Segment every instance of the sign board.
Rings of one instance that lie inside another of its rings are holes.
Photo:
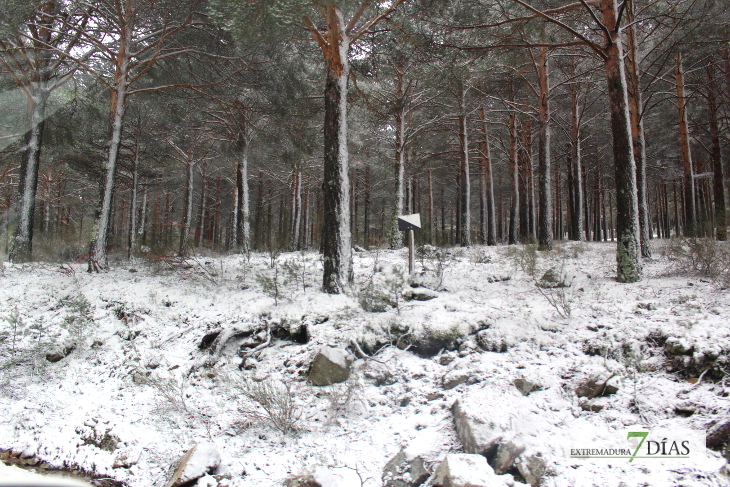
[[[401,231],[413,230],[421,228],[421,224],[420,213],[415,213],[417,214],[403,215],[398,217],[398,230]]]

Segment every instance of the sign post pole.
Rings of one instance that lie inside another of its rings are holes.
[[[409,274],[413,274],[415,270],[415,237],[414,230],[421,228],[420,214],[413,214],[409,215],[403,215],[398,217],[398,230],[407,232],[408,245],[409,255],[408,259],[409,269]]]
[[[409,229],[408,232],[409,261],[409,274],[413,274],[415,269],[415,242],[414,229]]]

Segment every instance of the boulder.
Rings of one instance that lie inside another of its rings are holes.
[[[444,390],[452,389],[463,383],[467,382],[471,376],[470,371],[466,370],[453,370],[444,375],[442,379],[442,386]]]
[[[589,399],[600,396],[606,396],[614,394],[618,391],[618,380],[614,374],[603,373],[592,376],[578,386],[575,393],[580,397],[586,397]]]
[[[429,474],[421,457],[416,457],[412,459],[408,459],[404,450],[401,450],[397,455],[386,464],[383,473],[383,487],[417,487],[423,484],[428,479]]]
[[[325,386],[346,381],[349,377],[351,371],[350,366],[351,362],[351,358],[345,350],[339,348],[329,347],[324,347],[320,349],[311,366],[308,380],[311,384],[319,386]]]
[[[534,398],[525,396],[512,385],[491,385],[491,384],[463,396],[454,403],[453,411],[456,430],[466,453],[482,455],[486,458],[494,471],[499,475],[506,473],[516,466],[517,461],[527,449],[543,444],[548,433],[552,429],[552,425],[545,417],[545,412]]]
[[[572,278],[566,273],[564,269],[558,269],[554,267],[547,270],[536,284],[542,288],[562,288],[569,287],[572,282]]]
[[[519,392],[520,391],[524,397],[535,391],[542,390],[542,386],[538,383],[524,378],[518,378],[513,381],[513,383]]]
[[[69,344],[69,345],[59,348],[56,350],[46,354],[45,358],[49,362],[54,363],[58,362],[67,356],[75,349],[76,345],[74,344]]]
[[[425,287],[417,287],[413,288],[408,288],[404,290],[403,295],[404,299],[409,300],[423,301],[427,301],[438,297],[438,293],[432,290]]]
[[[503,440],[498,443],[496,453],[491,463],[496,474],[501,475],[506,473],[513,465],[518,456],[526,449],[523,443],[515,439],[510,439],[508,440]]]
[[[197,444],[187,451],[180,460],[179,463],[166,487],[178,487],[192,482],[217,469],[220,464],[221,460],[219,453],[213,444],[209,442],[205,442]]]
[[[547,464],[541,452],[530,452],[521,456],[516,463],[517,469],[526,481],[529,484],[533,487],[539,487],[539,486],[547,468]]]
[[[505,485],[502,479],[498,478],[494,471],[489,465],[483,456],[474,454],[447,454],[439,465],[433,477],[431,484],[436,487],[502,487]]]

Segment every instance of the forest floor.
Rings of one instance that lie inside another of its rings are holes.
[[[558,243],[551,253],[536,252],[533,246],[426,249],[415,263],[421,283],[438,291],[429,301],[405,300],[407,256],[404,250],[354,252],[355,287],[351,295],[332,296],[320,292],[321,258],[315,252],[197,257],[185,260],[148,258],[115,264],[106,272],[88,275],[83,264],[3,264],[0,278],[0,449],[52,468],[76,468],[135,487],[165,486],[180,456],[197,442],[212,441],[223,459],[216,479],[209,477],[197,485],[274,486],[315,471],[322,484],[334,487],[381,486],[384,465],[402,449],[422,457],[432,470],[445,454],[464,451],[454,426],[453,404],[494,388],[505,390],[522,377],[540,386],[529,397],[543,422],[531,436],[530,450],[539,450],[549,466],[541,482],[545,486],[611,486],[730,485],[722,453],[711,450],[693,451],[691,461],[589,460],[570,458],[570,448],[592,448],[594,438],[629,430],[692,431],[702,434],[727,421],[730,409],[730,296],[722,284],[723,268],[712,278],[698,276],[702,262],[670,259],[679,255],[678,243],[653,242],[654,257],[645,261],[644,278],[636,284],[620,284],[615,281],[615,243]],[[322,387],[307,384],[306,371],[322,346],[350,347],[353,339],[374,359],[359,360],[345,383]],[[614,375],[618,391],[587,406],[575,390],[596,373]],[[526,421],[516,400],[479,413],[515,422]],[[215,351],[204,338],[220,330],[236,332]],[[248,398],[268,395],[276,402],[270,415]],[[444,389],[444,376],[462,373],[464,383]],[[269,345],[250,353],[266,339],[267,329],[273,336]],[[241,351],[250,354],[243,369]]]

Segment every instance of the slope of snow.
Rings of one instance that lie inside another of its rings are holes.
[[[704,430],[728,415],[730,391],[723,378],[697,380],[690,361],[730,351],[730,297],[713,282],[669,273],[669,263],[660,257],[646,263],[645,280],[634,284],[615,283],[615,244],[570,243],[547,255],[538,254],[535,273],[524,259],[529,250],[479,247],[451,252],[436,300],[403,302],[380,313],[365,312],[359,303],[370,279],[388,299],[402,284],[392,267],[408,268],[404,250],[354,253],[355,289],[350,295],[333,296],[320,293],[321,262],[316,254],[281,254],[276,275],[266,254],[195,259],[185,268],[165,262],[134,261],[100,274],[85,274],[83,265],[5,264],[0,279],[0,449],[38,458],[57,468],[75,466],[97,475],[115,478],[132,487],[164,486],[182,453],[197,443],[212,442],[223,459],[218,474],[230,477],[230,485],[271,487],[295,475],[312,474],[328,486],[380,485],[383,466],[404,447],[408,457],[422,456],[432,471],[445,454],[463,452],[453,423],[452,406],[457,399],[470,400],[479,408],[479,391],[512,390],[513,379],[524,378],[540,384],[523,409],[515,403],[489,409],[496,421],[514,422],[515,432],[536,439],[552,466],[545,484],[557,486],[730,485],[723,471],[725,459],[708,449],[704,460],[682,468],[645,462],[611,464],[571,460],[566,453],[577,440],[631,427]],[[353,338],[378,350],[375,360],[358,361],[349,382],[323,388],[306,384],[306,369],[322,344],[346,347]],[[277,337],[240,371],[239,341],[232,341],[217,358],[199,347],[205,334],[225,327],[262,333],[268,327],[294,328],[306,324],[311,339],[306,344]],[[253,382],[271,379],[289,387],[294,431],[286,434],[274,428],[241,392]],[[601,412],[584,411],[574,390],[591,375],[615,372],[621,386],[617,394],[601,399]],[[401,340],[423,336],[458,337],[463,349],[423,358],[394,346]],[[550,266],[562,271],[571,280],[571,287],[540,291],[534,284]],[[671,362],[664,352],[663,340],[693,348],[684,369]],[[464,384],[444,391],[442,377],[454,370],[469,376]],[[436,262],[425,258],[416,267],[427,276],[435,276]],[[532,431],[523,420],[536,412],[546,425]],[[570,305],[570,317],[559,303],[554,307],[543,293]],[[45,360],[49,353],[69,354],[55,363]],[[280,294],[274,299],[270,280],[276,279]]]

